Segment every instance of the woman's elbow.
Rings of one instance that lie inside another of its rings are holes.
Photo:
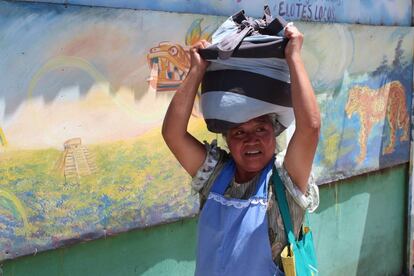
[[[166,138],[164,137],[168,134],[168,130],[166,125],[164,121],[161,129],[161,133],[164,138]]]
[[[315,134],[319,135],[321,126],[321,121],[320,116],[316,116],[318,117],[313,118],[310,123],[308,127],[309,127],[309,130],[313,133],[317,133]]]
[[[298,135],[304,137],[307,144],[312,144],[317,145],[319,140],[320,132],[320,124],[314,123],[313,124],[309,124],[305,127],[297,127],[295,131]]]
[[[163,138],[165,142],[170,148],[170,149],[181,142],[184,138],[187,132],[180,129],[180,128],[173,125],[166,124],[164,123],[162,127],[161,132]]]
[[[309,118],[309,120],[305,123],[303,123],[299,126],[298,124],[296,127],[297,130],[302,133],[309,137],[319,137],[321,125],[321,121],[319,116],[314,116],[316,117]]]
[[[164,140],[167,144],[168,144],[168,143],[172,138],[173,134],[172,132],[172,128],[168,126],[168,125],[165,121],[162,126],[161,133]]]
[[[320,119],[312,122],[309,126],[308,132],[310,136],[316,139],[316,140],[320,140],[319,139],[321,124]]]

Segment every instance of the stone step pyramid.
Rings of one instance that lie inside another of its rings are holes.
[[[97,167],[96,165],[94,156],[90,153],[87,147],[81,144],[81,138],[73,138],[68,140],[64,144],[64,150],[63,155],[60,162],[59,167],[63,172],[66,179],[78,179],[83,176],[91,175],[97,171]]]

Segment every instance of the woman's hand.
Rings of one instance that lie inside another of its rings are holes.
[[[285,35],[289,40],[285,48],[285,58],[289,61],[294,58],[296,57],[300,57],[304,37],[302,33],[297,29],[297,27],[291,24],[288,24],[285,29]]]
[[[190,55],[191,63],[190,72],[195,72],[202,75],[204,74],[210,62],[207,61],[202,58],[198,52],[199,49],[203,49],[209,46],[211,44],[205,40],[201,40],[191,46],[190,51]]]

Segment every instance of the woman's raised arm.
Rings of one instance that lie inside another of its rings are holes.
[[[187,129],[196,94],[208,64],[208,62],[202,59],[198,53],[198,48],[204,48],[208,45],[206,41],[201,41],[192,46],[190,51],[191,59],[191,68],[185,79],[177,90],[169,106],[164,119],[162,129],[162,134],[166,143],[176,158],[187,172],[193,177],[201,166],[206,158],[206,150],[202,143],[200,142],[187,131]]]
[[[301,56],[301,51],[303,40],[303,36],[295,26],[288,26],[284,32],[289,41],[285,49],[285,55],[289,67],[291,79],[291,86],[292,102],[295,116],[296,128],[292,138],[289,143],[284,161],[284,166],[293,181],[304,194],[306,192],[313,161],[319,139],[320,121],[320,115],[318,106],[315,95]]]

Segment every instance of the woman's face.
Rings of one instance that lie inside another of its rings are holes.
[[[264,168],[271,159],[275,151],[276,143],[273,126],[269,116],[265,115],[253,119],[229,130],[226,136],[228,147],[233,158],[236,164],[236,182],[244,182],[249,180]]]

